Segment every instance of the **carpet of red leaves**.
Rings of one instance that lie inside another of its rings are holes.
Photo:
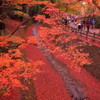
[[[28,58],[34,61],[41,60],[46,64],[41,67],[38,68],[41,70],[41,73],[38,73],[36,76],[36,78],[34,82],[35,86],[36,93],[38,100],[69,100],[73,99],[71,98],[69,93],[68,92],[64,87],[63,85],[63,81],[58,73],[55,71],[50,67],[51,65],[43,54],[42,52],[38,47],[31,44],[27,46],[26,51]],[[76,70],[75,72],[75,69],[70,67],[71,66],[67,66],[67,69],[69,69],[70,73],[77,79],[86,86],[86,93],[89,99],[90,100],[99,100],[100,98],[100,81],[97,80],[89,73],[83,68],[81,66],[81,71],[79,74]],[[34,27],[30,27],[27,29],[26,36],[27,37],[32,35],[32,28]],[[55,57],[58,59],[62,62],[68,65],[70,62],[70,61],[62,59],[64,58]],[[14,94],[19,92],[13,91],[15,99],[14,100],[19,100],[19,96]],[[10,25],[9,26],[9,27],[11,31],[13,27],[11,27],[14,22],[12,21]],[[9,97],[10,98],[5,98],[5,100],[13,100]],[[15,27],[17,23],[18,22],[16,22]]]
[[[67,90],[64,88],[63,81],[58,73],[51,68],[50,66],[52,66],[47,60],[45,56],[39,48],[31,44],[27,46],[26,50],[28,58],[34,61],[41,60],[46,64],[44,65],[43,66],[39,68],[41,72],[42,73],[37,74],[36,77],[35,81],[34,81],[36,93],[38,100],[71,100],[71,97]],[[28,28],[28,29],[26,33],[26,37],[31,36],[32,34],[32,27]]]
[[[70,60],[65,60],[63,57],[59,56],[61,57],[55,55],[58,55],[57,52],[54,54],[56,58],[57,59],[68,66],[66,66],[67,71],[68,69],[70,73],[73,77],[74,75],[74,78],[80,81],[86,88],[85,87],[86,91],[86,94],[89,100],[99,100],[100,98],[100,81],[98,80],[94,77],[81,66],[77,66],[80,70],[80,72],[76,71],[76,69],[77,68],[73,67],[70,66],[71,62]],[[100,47],[100,44],[97,42],[92,42],[88,39],[87,41],[84,37],[81,37],[77,36],[77,38],[79,38],[80,40],[80,38],[84,41],[89,43],[90,45],[94,45],[98,47]],[[75,35],[73,32],[71,35]]]
[[[15,88],[14,87],[11,91],[6,93],[2,96],[0,94],[0,100],[20,100],[20,96],[19,89]],[[9,20],[5,21],[8,23],[6,24],[7,32],[10,32],[6,34],[8,34],[14,30],[19,23],[19,21],[15,20],[17,21],[13,20]],[[17,35],[17,32],[16,33]]]
[[[63,86],[63,82],[57,72],[56,72],[51,68],[49,67],[51,66],[49,62],[47,60],[45,56],[46,55],[43,55],[42,51],[38,50],[40,49],[35,46],[31,45],[29,45],[26,50],[27,50],[27,54],[30,59],[34,61],[39,60],[43,60],[46,65],[40,68],[43,73],[37,75],[37,80],[36,78],[35,83],[36,93],[38,97],[38,100],[70,100],[71,98],[70,96]],[[86,88],[86,95],[87,95],[89,100],[99,100],[100,98],[100,81],[96,80],[91,74],[84,69],[85,68],[79,67],[81,68],[81,72],[77,72],[76,69],[72,68],[69,66],[67,66],[68,71],[69,69],[70,75],[71,73],[74,77],[75,78],[81,82]],[[67,64],[67,65],[71,63],[71,61],[65,60],[64,59],[64,58],[54,56],[57,58],[57,59],[65,64]],[[25,35],[30,35],[32,34],[31,29],[32,28],[29,28],[26,33],[28,33]]]
[[[70,65],[71,61],[67,60],[63,59],[65,58],[59,57],[57,57],[55,58],[67,65],[66,68],[68,71],[69,69],[70,74],[74,76],[74,78],[75,78],[81,82],[86,88],[86,94],[89,99],[90,100],[99,100],[100,98],[100,81],[96,79],[94,78],[96,77],[94,77],[88,72],[83,68],[81,66],[77,66],[80,68],[80,72],[76,71],[76,68],[74,67],[70,67]],[[56,53],[55,55],[57,55]]]

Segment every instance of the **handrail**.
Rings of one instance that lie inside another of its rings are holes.
[[[87,39],[89,39],[93,40],[93,42],[97,40],[98,41],[100,41],[100,34],[98,34],[94,32],[94,33],[86,31],[75,29],[77,28],[74,28],[67,26],[67,31],[74,32],[76,34],[80,34],[78,35],[83,36]]]

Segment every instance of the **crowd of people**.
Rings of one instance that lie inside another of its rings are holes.
[[[63,20],[63,22],[65,25],[69,25],[74,28],[77,29],[79,30],[77,31],[81,31],[86,29],[88,33],[90,30],[90,29],[94,29],[95,27],[95,19],[91,18],[92,19],[88,18],[87,19],[85,18],[79,18],[67,19],[67,18]]]
[[[77,19],[71,23],[75,24],[74,25],[76,29],[77,27],[78,31],[83,30],[85,30],[86,27],[88,32],[89,32],[90,28],[93,29],[95,28],[95,20],[93,19]]]

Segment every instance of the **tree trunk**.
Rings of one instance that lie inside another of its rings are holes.
[[[13,34],[14,36],[14,34],[20,27],[22,25],[26,22],[32,18],[28,18],[30,19],[27,19],[23,21],[16,27],[14,31],[10,33],[12,37]]]

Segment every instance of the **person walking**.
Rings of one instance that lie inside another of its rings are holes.
[[[87,32],[89,32],[90,26],[90,22],[89,18],[86,22]]]
[[[81,31],[82,27],[82,21],[80,19],[77,23],[78,28],[78,32]]]
[[[95,21],[96,20],[92,19],[90,21],[91,28],[94,29],[95,27]]]
[[[77,20],[76,18],[73,22],[73,28],[76,29],[77,29]]]
[[[83,28],[85,31],[86,21],[84,18],[82,21]]]

